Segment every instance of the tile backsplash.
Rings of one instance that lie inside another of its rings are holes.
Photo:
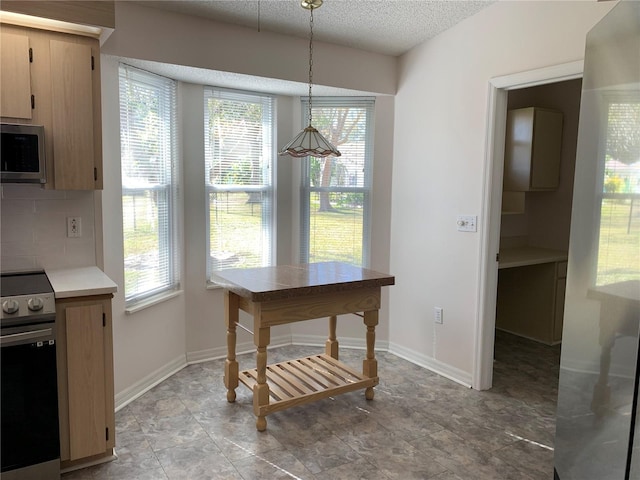
[[[96,264],[95,233],[94,191],[66,191],[48,190],[36,185],[3,184],[1,188],[0,213],[0,267],[1,271],[88,266]],[[67,237],[67,217],[81,217],[81,237],[73,238]]]

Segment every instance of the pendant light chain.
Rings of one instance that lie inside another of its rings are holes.
[[[309,119],[309,125],[312,125],[312,85],[313,75],[312,71],[313,61],[313,12],[314,8],[312,6],[310,9],[310,21],[309,60],[309,87],[308,85],[309,93],[309,111],[308,115]]]
[[[301,7],[310,10],[309,52],[308,114],[309,125],[296,135],[293,140],[286,145],[279,151],[279,155],[289,155],[293,157],[300,158],[311,156],[316,157],[341,156],[341,152],[314,127],[312,125],[312,96],[313,74],[313,10],[321,6],[324,0],[301,0]]]

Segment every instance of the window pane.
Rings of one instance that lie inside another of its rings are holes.
[[[607,114],[607,126],[603,196],[600,213],[601,217],[600,226],[596,285],[600,286],[637,279],[638,266],[629,260],[636,258],[640,242],[640,131],[637,127],[640,123],[640,101],[634,99],[619,101],[612,99],[608,105]]]
[[[364,266],[368,265],[369,233],[369,198],[373,149],[372,133],[373,100],[356,98],[316,98],[313,107],[313,125],[332,143],[341,151],[341,157],[310,158],[305,161],[306,173],[303,179],[303,193],[301,245],[301,262],[341,261]]]
[[[225,268],[250,267],[262,266],[264,257],[269,254],[269,237],[263,234],[262,216],[263,202],[261,192],[211,192],[209,195],[210,253],[212,269],[217,270]]]
[[[174,168],[175,83],[171,80],[121,65],[120,70],[120,106],[123,222],[123,241],[125,268],[125,298],[129,304],[166,290],[175,289],[178,283],[176,262],[177,252],[172,214],[176,196]]]
[[[206,182],[209,206],[208,225],[208,276],[216,269],[265,266],[271,264],[273,243],[272,239],[273,199],[273,97],[248,93],[214,89],[205,89],[205,146]]]
[[[309,263],[329,261],[341,261],[357,265],[363,265],[362,245],[363,231],[363,215],[364,193],[333,193],[323,194],[316,192],[310,192],[310,211],[309,226],[310,232]],[[331,207],[331,210],[323,210],[319,207],[324,197]]]

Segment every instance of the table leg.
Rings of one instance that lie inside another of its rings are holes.
[[[338,361],[338,342],[336,336],[337,316],[329,316],[329,335],[325,345],[325,353]]]
[[[260,407],[269,405],[269,388],[266,375],[267,359],[267,347],[270,342],[270,328],[258,328],[256,324],[254,331],[254,342],[257,348],[256,362],[257,364],[257,382],[253,388],[253,401],[254,413],[257,417],[256,424],[257,431],[262,431],[266,430],[267,423],[265,414],[261,416]]]
[[[234,402],[236,398],[235,388],[237,388],[239,375],[238,363],[236,359],[236,324],[239,319],[239,304],[237,295],[225,290],[225,319],[227,330],[227,358],[225,362],[225,366],[224,383],[227,389],[227,398],[228,402]]]
[[[378,323],[378,310],[364,312],[364,323],[367,329],[366,336],[366,358],[363,362],[363,375],[369,378],[377,377],[377,361],[375,357],[374,347],[375,343],[375,328]],[[365,398],[371,401],[374,397],[374,391],[372,386],[365,389]]]

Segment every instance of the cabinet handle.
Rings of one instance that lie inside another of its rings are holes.
[[[29,62],[32,63],[33,63],[33,52],[32,48],[29,48]]]
[[[31,95],[31,106],[32,110],[35,109],[35,96],[33,95]]]

